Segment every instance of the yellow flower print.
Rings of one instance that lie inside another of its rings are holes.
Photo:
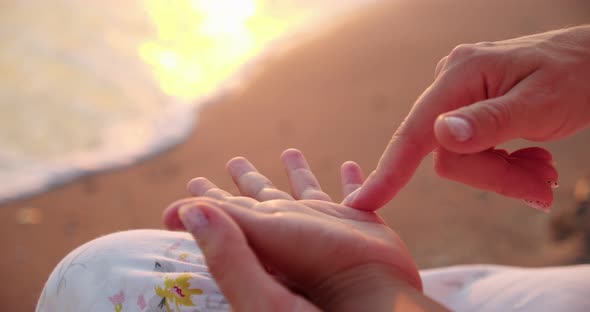
[[[178,258],[180,262],[181,261],[184,262],[188,262],[188,260],[189,254],[187,253],[184,253],[180,254]]]
[[[191,298],[192,295],[200,295],[204,292],[200,289],[190,289],[190,281],[191,277],[190,274],[183,274],[174,279],[165,276],[164,287],[156,286],[155,291],[158,296],[162,297],[162,300],[159,305],[160,309],[165,306],[167,312],[174,312],[170,306],[170,302],[174,302],[177,312],[180,312],[180,306],[195,306]]]

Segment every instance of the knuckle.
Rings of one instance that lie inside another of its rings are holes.
[[[461,44],[452,49],[452,50],[448,57],[449,61],[454,62],[461,60],[467,57],[471,56],[476,53],[477,49],[478,51],[477,45],[473,44]]]
[[[240,177],[244,179],[248,179],[257,180],[262,178],[265,180],[267,179],[259,173],[255,171],[249,171],[245,173]]]
[[[476,47],[482,47],[487,48],[496,46],[497,44],[493,42],[486,41],[482,41],[475,44]]]
[[[511,105],[513,104],[502,102],[498,102],[494,101],[488,104],[481,107],[488,121],[491,126],[494,133],[500,133],[506,130],[507,125],[509,125],[512,118]]]
[[[311,187],[318,188],[319,186],[318,182],[313,180],[315,180],[315,179],[312,171],[308,168],[298,168],[291,170],[291,175],[297,175],[301,177],[306,177],[306,184],[307,184]]]
[[[208,197],[217,198],[224,197],[225,193],[225,192],[220,189],[214,189],[209,189],[202,195]]]
[[[435,68],[435,78],[439,76],[441,72],[442,72],[445,70],[448,57],[446,56],[441,59],[440,59]]]
[[[260,202],[260,203],[256,205],[256,209],[262,211],[266,213],[275,213],[282,212],[286,210],[287,210],[288,204],[292,201],[281,199],[274,199],[276,200],[271,200],[263,202]]]
[[[309,189],[305,189],[302,193],[302,197],[308,199],[327,200],[329,200],[329,196],[327,194],[320,190],[311,188],[307,188]]]
[[[255,191],[254,196],[256,198],[263,198],[267,197],[268,193],[270,193],[274,191],[274,189],[267,186],[264,186]]]
[[[279,199],[272,201],[272,204],[276,207],[280,207],[281,211],[282,210],[288,209],[285,207],[289,207],[287,206],[292,205],[293,201],[285,199]]]

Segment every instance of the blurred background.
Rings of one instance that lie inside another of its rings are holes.
[[[3,308],[12,311],[31,311],[52,268],[73,248],[98,236],[117,231],[139,228],[161,228],[160,215],[166,204],[186,195],[184,186],[191,177],[206,176],[219,185],[235,191],[223,167],[229,158],[244,155],[280,187],[288,186],[278,156],[285,147],[301,148],[327,192],[339,199],[338,167],[346,160],[355,160],[370,173],[394,131],[418,96],[432,81],[435,64],[457,44],[499,40],[590,22],[590,2],[583,0],[445,0],[346,0],[174,0],[100,1],[53,0],[49,1],[7,0],[0,2],[0,242],[4,248],[0,277],[5,281],[0,288]],[[421,268],[470,263],[491,263],[528,266],[563,265],[590,261],[590,215],[587,204],[590,145],[588,130],[568,139],[541,145],[553,151],[561,177],[553,212],[544,215],[515,201],[438,178],[428,158],[407,187],[380,213],[407,243]],[[505,147],[511,149],[528,146],[528,142],[512,142]]]

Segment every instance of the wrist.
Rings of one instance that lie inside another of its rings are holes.
[[[412,311],[411,307],[417,307],[416,311],[425,310],[431,310],[436,311],[440,306],[423,295],[419,285],[411,285],[403,276],[409,274],[401,274],[388,265],[375,263],[356,266],[334,275],[324,280],[305,292],[311,302],[326,311]]]

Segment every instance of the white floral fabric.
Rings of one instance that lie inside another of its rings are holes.
[[[91,241],[74,250],[59,263],[50,276],[38,301],[36,312],[77,312],[81,311],[148,312],[182,312],[229,311],[230,307],[209,273],[202,254],[193,239],[188,233],[157,230],[135,230],[111,234]],[[487,265],[467,265],[421,271],[425,294],[453,311],[590,311],[590,265],[543,268],[522,268]]]

